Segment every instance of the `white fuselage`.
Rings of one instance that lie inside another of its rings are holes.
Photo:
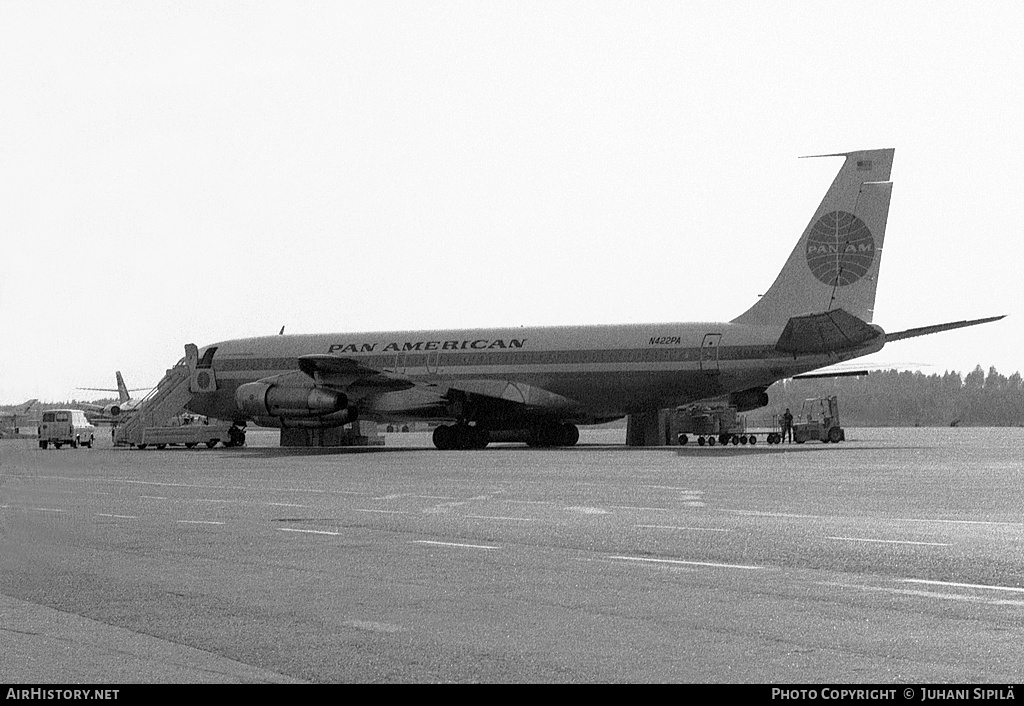
[[[506,400],[525,412],[584,423],[614,418],[638,412],[666,408],[754,388],[763,388],[778,380],[876,351],[883,346],[884,336],[866,346],[837,353],[795,356],[775,349],[782,327],[718,323],[660,323],[649,324],[384,332],[274,336],[231,340],[205,347],[201,354],[216,346],[211,362],[217,381],[217,392],[198,394],[188,406],[193,411],[225,419],[238,419],[233,393],[239,385],[299,370],[298,356],[313,354],[332,355],[415,382],[406,390],[379,391],[364,387],[351,401],[363,417],[385,419],[454,419],[448,404],[452,388],[491,399]]]

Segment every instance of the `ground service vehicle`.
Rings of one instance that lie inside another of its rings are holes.
[[[706,406],[697,405],[676,410],[677,440],[679,445],[686,445],[690,440],[690,435],[696,436],[696,444],[713,446],[717,443],[739,445],[755,445],[760,434],[768,444],[777,444],[781,442],[781,436],[775,417],[766,427],[748,428],[746,416],[738,416],[736,406]]]
[[[39,430],[39,448],[46,449],[51,442],[59,450],[65,443],[75,448],[81,445],[91,448],[94,442],[96,427],[89,423],[81,410],[73,409],[63,409],[59,410],[50,410],[43,412]]]
[[[837,396],[819,398],[810,398],[805,400],[799,417],[794,419],[793,428],[793,441],[798,444],[810,440],[819,440],[826,443],[836,443],[845,440],[845,433],[840,424]]]
[[[145,449],[151,446],[161,450],[169,446],[183,446],[190,449],[203,444],[208,448],[214,448],[219,444],[226,447],[240,446],[244,445],[244,433],[229,422],[202,420],[186,420],[177,419],[165,426],[140,427],[129,438],[115,439],[115,446],[134,446],[139,449]]]

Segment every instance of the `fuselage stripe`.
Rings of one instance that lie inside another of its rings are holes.
[[[776,350],[773,345],[720,347],[716,352],[701,354],[701,348],[653,349],[566,350],[552,351],[493,351],[469,353],[442,352],[438,353],[402,353],[386,355],[349,354],[340,356],[380,370],[429,369],[441,369],[490,366],[610,365],[672,363],[690,363],[707,366],[739,360],[767,360],[773,358],[787,360],[791,357]],[[297,357],[233,358],[226,356],[215,361],[214,367],[218,372],[240,371],[297,370]]]

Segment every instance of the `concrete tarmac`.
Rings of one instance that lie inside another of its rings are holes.
[[[582,445],[571,449],[532,449],[511,445],[464,452],[432,450],[427,434],[392,434],[384,450],[326,451],[278,449],[251,433],[249,449],[40,450],[25,440],[0,441],[0,675],[7,683],[250,682],[539,682],[1016,683],[1024,674],[1024,503],[1020,429],[851,429],[845,444],[639,449],[603,444],[609,432],[584,432]]]

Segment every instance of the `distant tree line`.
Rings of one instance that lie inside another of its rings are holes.
[[[66,401],[44,401],[36,403],[31,409],[28,416],[36,418],[41,411],[53,409],[82,409],[87,405],[97,405],[101,406],[119,402],[117,397],[94,400],[80,400],[74,399]],[[20,404],[16,405],[0,405],[0,412],[9,413],[19,412],[25,405]]]
[[[770,413],[781,413],[787,406],[796,414],[806,398],[838,395],[842,426],[1024,426],[1024,385],[1019,371],[1007,377],[991,366],[987,374],[980,365],[964,377],[955,371],[948,371],[941,375],[896,370],[874,371],[863,377],[829,378],[809,380],[786,380],[769,387]]]

